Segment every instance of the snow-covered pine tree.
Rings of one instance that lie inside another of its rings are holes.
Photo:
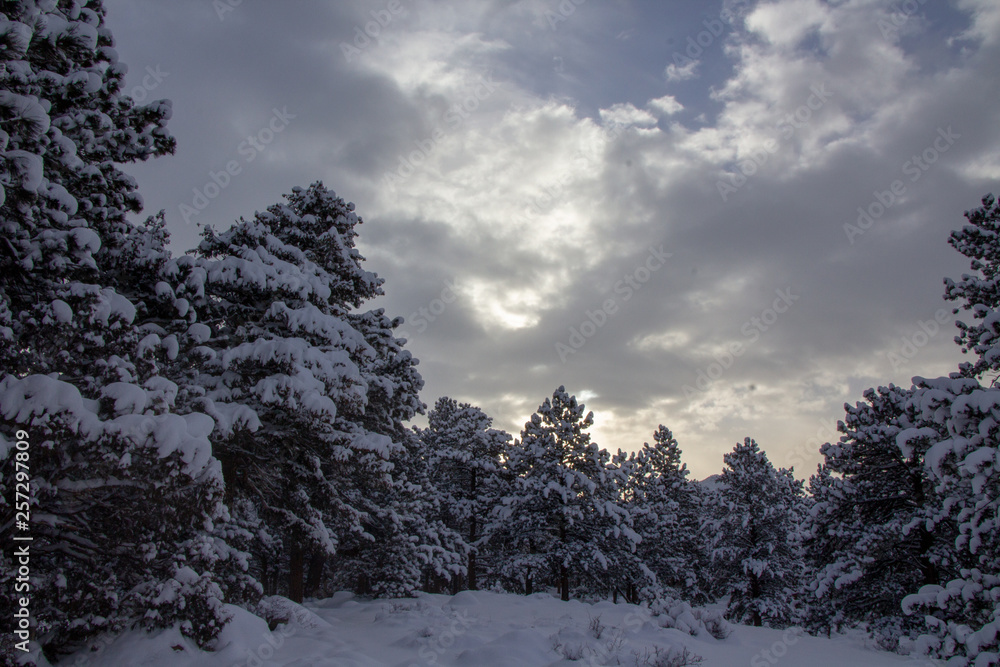
[[[121,92],[127,67],[118,61],[111,34],[105,26],[102,2],[53,4],[22,0],[1,2],[0,106],[3,128],[0,138],[0,201],[3,205],[3,239],[0,243],[0,267],[3,278],[3,299],[0,305],[0,335],[7,339],[32,340],[35,344],[21,349],[15,344],[0,346],[4,368],[23,374],[47,369],[88,379],[93,376],[118,378],[114,367],[103,361],[97,369],[72,354],[73,344],[85,344],[97,338],[81,323],[76,327],[63,306],[51,307],[55,295],[83,320],[88,310],[103,308],[106,313],[91,326],[104,325],[111,307],[94,305],[114,299],[100,288],[120,288],[122,283],[107,258],[118,251],[134,231],[125,216],[142,208],[135,181],[118,168],[119,164],[172,153],[175,143],[164,128],[170,115],[170,103],[162,100],[140,108]],[[44,336],[47,323],[68,324],[56,341]],[[115,335],[102,343],[113,346]]]
[[[446,521],[446,497],[432,480],[431,451],[414,432],[408,431],[403,441],[406,445],[405,456],[395,461],[399,489],[389,501],[401,520],[402,530],[392,537],[395,542],[409,545],[410,552],[392,560],[384,560],[389,565],[379,579],[384,582],[392,582],[396,590],[390,591],[394,596],[409,595],[419,588],[429,591],[438,591],[440,583],[459,582],[467,573],[467,562],[472,549],[460,532]],[[409,563],[415,564],[418,578],[394,575],[393,570]],[[382,543],[377,540],[372,546],[377,549],[382,549]],[[383,593],[377,583],[374,592]]]
[[[642,539],[637,548],[639,557],[656,575],[658,583],[672,591],[673,595],[693,603],[703,603],[709,600],[706,577],[708,566],[707,546],[701,528],[701,499],[696,485],[687,479],[688,471],[685,464],[681,462],[681,450],[671,431],[661,424],[653,435],[653,444],[644,443],[641,450],[629,459],[628,466],[630,504],[634,509],[635,529]]]
[[[0,370],[0,452],[3,504],[12,500],[18,440],[26,439],[30,446],[34,638],[50,658],[102,631],[116,631],[137,621],[151,627],[180,623],[182,631],[204,644],[214,638],[227,620],[213,568],[237,556],[206,533],[225,518],[218,467],[206,438],[212,421],[204,415],[172,415],[176,386],[158,375],[155,356],[166,351],[142,349],[141,304],[127,298],[132,282],[165,253],[160,239],[130,225],[125,215],[142,209],[135,182],[118,165],[172,152],[175,143],[165,129],[171,106],[163,101],[140,107],[122,93],[126,68],[118,60],[101,1],[55,3],[20,0],[0,2],[0,230]],[[13,571],[5,548],[0,581],[10,591]],[[1,596],[0,608],[6,616],[12,598]],[[15,528],[11,520],[2,526],[6,536]]]
[[[418,362],[405,347],[406,340],[395,337],[393,330],[402,324],[402,318],[389,319],[382,309],[348,312],[347,319],[363,336],[376,354],[363,360],[360,372],[368,379],[369,395],[362,422],[367,430],[387,436],[400,445],[390,453],[393,485],[374,487],[372,498],[375,510],[369,514],[364,540],[337,559],[337,564],[347,572],[358,572],[367,592],[384,596],[410,595],[433,578],[449,580],[464,573],[468,548],[458,533],[445,525],[440,516],[440,495],[431,478],[428,452],[414,432],[403,424],[427,408],[417,396],[424,383],[416,367]]]
[[[1000,206],[991,194],[982,199],[982,207],[965,213],[970,224],[951,234],[950,244],[971,260],[972,274],[964,274],[959,282],[946,279],[946,299],[961,302],[961,310],[972,311],[977,324],[957,323],[962,333],[955,340],[967,351],[978,355],[976,362],[962,365],[960,374],[932,380],[914,378],[915,388],[906,408],[920,420],[934,424],[934,429],[907,429],[896,436],[901,448],[930,437],[931,442],[924,456],[925,469],[943,500],[939,513],[956,524],[958,534],[954,544],[957,567],[939,582],[927,584],[902,601],[905,613],[923,617],[929,631],[910,646],[956,665],[996,664],[1000,659],[1000,501],[1000,392],[993,377],[989,387],[984,387],[972,378],[995,372],[1000,367],[997,277],[1000,273],[1000,253],[997,239]]]
[[[504,528],[495,534],[520,549],[508,566],[525,578],[525,593],[530,593],[536,581],[545,584],[554,581],[563,600],[569,600],[571,583],[576,583],[588,592],[605,595],[621,580],[638,579],[641,565],[634,552],[639,538],[632,528],[632,517],[620,502],[621,472],[611,465],[609,453],[591,442],[587,428],[593,424],[593,415],[561,386],[536,411],[509,452],[508,466],[515,477],[514,495],[505,498],[494,519]]]
[[[975,512],[976,501],[970,478],[976,476],[976,463],[965,469],[965,455],[978,450],[981,458],[981,445],[995,437],[996,428],[991,410],[1000,400],[1000,390],[984,388],[974,379],[955,372],[950,378],[927,379],[915,377],[904,408],[911,426],[901,429],[896,436],[897,446],[906,451],[920,444],[924,450],[924,464],[929,481],[935,483],[935,491],[945,500],[930,510],[937,510],[925,521],[928,528],[958,520],[961,529],[949,531],[956,538],[951,551],[944,551],[944,562],[950,566],[937,568],[941,584],[913,581],[909,588],[912,593],[919,586],[919,593],[908,595],[902,600],[902,612],[909,616],[906,628],[909,632],[898,643],[906,650],[930,651],[937,657],[954,658],[955,664],[968,664],[960,657],[966,655],[965,641],[975,628],[987,622],[982,616],[984,606],[976,594],[982,593],[989,599],[989,588],[984,589],[977,565],[989,563],[994,557],[980,551],[982,535],[978,535],[970,550],[970,539],[975,521],[968,521]],[[991,643],[988,636],[985,642],[975,641],[974,656],[982,644]],[[913,638],[919,630],[926,633],[914,643]],[[981,475],[978,482],[987,481]]]
[[[1000,389],[982,386],[973,379],[954,374],[951,378],[915,379],[916,388],[906,407],[926,420],[941,423],[942,429],[910,428],[899,433],[897,440],[902,448],[931,435],[932,443],[925,456],[925,465],[938,490],[947,500],[939,509],[938,522],[955,521],[958,526],[954,558],[959,566],[938,583],[926,584],[903,600],[903,612],[924,621],[925,634],[914,642],[907,642],[912,649],[948,661],[949,665],[995,664],[1000,658],[1000,533],[997,529],[1000,504],[1000,469],[997,443],[1000,438]]]
[[[176,297],[170,275],[172,262],[167,246],[168,239],[163,211],[147,219],[144,224],[131,229],[121,245],[103,256],[109,274],[119,276],[120,292],[136,304],[140,338],[137,363],[150,369],[149,373],[155,376],[144,384],[149,391],[150,407],[175,413],[191,414],[191,400],[187,389],[192,374],[197,372],[198,355],[193,352],[201,346],[207,326],[196,321],[196,314],[186,299]],[[248,572],[248,544],[265,536],[256,536],[234,518],[234,513],[220,495],[220,513],[205,534],[218,546],[221,559],[214,565],[215,578],[224,592],[226,602],[251,608],[262,592],[260,583]],[[217,471],[215,484],[223,487],[221,469]],[[140,275],[148,279],[130,282],[128,277]],[[243,507],[236,508],[235,517],[242,516]],[[194,394],[201,396],[203,388],[196,388]],[[213,466],[219,465],[213,456]]]
[[[634,529],[638,536],[643,521],[650,522],[651,518],[644,516],[652,511],[641,501],[637,490],[639,461],[636,452],[627,452],[620,449],[611,458],[611,466],[619,473],[616,477],[619,485],[618,494],[618,503],[632,516]],[[612,588],[612,600],[617,604],[619,595],[629,602],[638,602],[640,598],[640,584],[647,583],[646,589],[651,587],[647,582],[642,581],[640,576],[640,580],[629,578],[614,582]],[[640,549],[646,547],[642,537],[637,545],[636,556],[641,559]],[[644,559],[642,564],[652,572]]]
[[[801,623],[806,630],[815,634],[829,634],[839,631],[846,618],[836,598],[836,590],[823,590],[817,596],[818,584],[817,569],[825,569],[832,559],[831,555],[832,549],[843,548],[844,544],[830,529],[832,517],[838,507],[828,502],[836,493],[835,489],[839,482],[825,465],[819,464],[815,474],[810,477],[807,496],[812,500],[806,512],[803,534],[803,554],[806,567],[798,597],[801,605]]]
[[[785,627],[795,620],[794,594],[803,565],[800,544],[802,513],[802,482],[795,479],[790,470],[775,468],[754,440],[747,438],[724,457],[726,465],[719,481],[710,525],[714,536],[712,557],[730,595],[727,617],[731,620],[756,626]]]
[[[423,407],[416,394],[422,383],[414,360],[391,331],[399,322],[388,319],[381,310],[355,312],[366,301],[382,293],[382,279],[360,267],[363,259],[355,246],[356,226],[362,222],[350,205],[317,182],[306,189],[294,188],[284,204],[277,204],[220,234],[208,227],[195,255],[176,259],[171,268],[176,298],[188,299],[197,315],[201,344],[191,355],[198,368],[185,386],[193,406],[215,417],[214,447],[223,467],[228,497],[248,503],[276,543],[256,555],[256,572],[278,568],[288,573],[288,596],[299,601],[305,593],[307,560],[317,586],[328,556],[362,550],[364,545],[408,542],[411,535],[396,535],[407,519],[388,501],[394,497],[392,471],[406,460],[406,430],[401,423]],[[276,547],[282,551],[282,563],[266,562]]]
[[[1000,204],[991,193],[983,197],[981,207],[964,212],[968,223],[960,230],[952,231],[948,243],[963,255],[971,259],[971,268],[974,273],[964,274],[958,282],[945,278],[945,300],[962,302],[953,312],[970,311],[975,321],[971,323],[957,321],[960,334],[954,339],[962,346],[963,352],[976,354],[978,359],[961,365],[961,372],[970,377],[981,377],[987,373],[996,374],[1000,369],[1000,269]],[[990,378],[994,384],[997,378]]]
[[[941,583],[953,569],[952,557],[955,526],[941,512],[944,500],[924,466],[925,452],[944,433],[940,425],[907,408],[915,390],[892,386],[866,390],[864,402],[846,406],[846,418],[837,426],[843,434],[838,443],[826,444],[820,449],[825,459],[820,475],[813,478],[814,504],[811,510],[807,549],[813,559],[810,564],[813,580],[806,586],[817,603],[809,624],[818,631],[825,622],[866,623],[882,644],[893,649],[900,635],[914,631],[919,620],[904,618],[900,605],[904,596],[914,590],[914,585]],[[902,444],[897,440],[902,431],[922,434]],[[831,604],[838,616],[828,617]]]
[[[428,415],[428,428],[416,430],[427,451],[427,458],[434,482],[440,495],[441,510],[445,524],[460,534],[470,549],[466,568],[465,587],[471,590],[478,589],[477,557],[480,551],[479,542],[484,536],[483,530],[487,517],[498,500],[493,496],[498,486],[498,477],[501,466],[501,456],[511,439],[510,434],[492,427],[492,419],[478,407],[443,396],[435,404],[434,408]],[[453,592],[461,590],[463,582],[456,578]]]

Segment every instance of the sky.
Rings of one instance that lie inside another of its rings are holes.
[[[746,437],[754,437],[773,462],[807,478],[820,460],[819,445],[837,438],[836,423],[866,388],[947,374],[963,360],[942,281],[969,271],[968,261],[947,245],[948,236],[988,192],[1000,194],[1000,6],[993,0],[604,0],[371,0],[268,2],[253,0],[105,0],[119,56],[129,67],[127,86],[136,101],[172,100],[176,154],[126,168],[138,181],[148,215],[164,209],[176,254],[194,247],[204,224],[220,230],[277,202],[294,187],[320,181],[356,206],[364,265],[385,279],[385,295],[369,305],[406,318],[401,328],[426,383],[420,397],[430,408],[441,395],[478,405],[516,437],[532,412],[561,384],[595,413],[592,440],[611,451],[641,448],[661,423],[672,429],[695,479],[722,471],[723,455]]]

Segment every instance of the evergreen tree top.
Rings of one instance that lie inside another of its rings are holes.
[[[961,333],[954,339],[961,345],[964,352],[978,354],[978,359],[971,363],[963,363],[960,368],[962,374],[971,377],[979,377],[988,372],[1000,371],[1000,279],[1000,203],[990,194],[982,198],[982,207],[964,212],[969,224],[951,233],[948,243],[959,252],[971,260],[970,265],[975,274],[963,274],[960,280],[945,279],[945,299],[961,304],[952,311],[956,314],[962,310],[971,311],[974,323],[955,322]]]
[[[593,425],[593,413],[589,412],[584,416],[585,406],[566,391],[563,385],[555,390],[551,399],[546,398],[526,424],[522,436],[522,441],[528,439],[539,440],[551,437],[555,439],[555,445],[561,446],[571,445],[576,448],[586,448],[590,442],[590,435],[585,430]]]
[[[233,282],[252,283],[263,292],[276,291],[287,297],[305,300],[322,307],[331,307],[340,314],[359,307],[366,301],[383,294],[381,277],[362,268],[363,257],[355,246],[356,226],[362,222],[351,203],[347,203],[319,181],[304,189],[296,187],[286,197],[287,203],[271,205],[265,212],[257,212],[252,220],[241,219],[227,231],[218,234],[211,226],[205,228],[197,253],[208,259],[225,258],[210,267],[222,277],[228,275]]]
[[[430,455],[438,459],[453,459],[461,461],[469,467],[491,471],[497,468],[500,456],[505,446],[510,440],[510,435],[503,431],[492,427],[492,419],[481,409],[468,403],[461,403],[449,397],[440,397],[428,415],[428,429],[415,429],[420,437],[430,448]]]
[[[644,443],[643,448],[640,452],[641,466],[646,473],[660,477],[672,477],[685,478],[689,473],[685,464],[681,462],[681,453],[678,441],[674,437],[670,429],[661,424],[653,436],[654,445]]]

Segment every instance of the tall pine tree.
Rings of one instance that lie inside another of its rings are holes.
[[[477,557],[481,550],[479,543],[483,538],[486,519],[495,503],[502,455],[511,438],[506,432],[492,428],[492,419],[479,408],[447,397],[441,397],[428,416],[428,428],[416,430],[426,447],[430,471],[439,493],[445,523],[462,536],[469,548],[465,580],[467,589],[474,590],[478,589],[478,576]]]
[[[681,450],[671,431],[661,424],[653,435],[653,444],[644,443],[643,448],[629,459],[629,501],[635,516],[635,528],[641,539],[638,548],[638,556],[656,575],[659,584],[672,590],[675,596],[693,602],[706,602],[709,598],[707,582],[708,556],[701,526],[701,499],[697,486],[687,479],[688,473],[686,465],[681,462]]]
[[[287,199],[219,234],[209,227],[195,255],[174,260],[170,270],[174,298],[189,301],[198,319],[192,333],[201,338],[184,373],[184,394],[193,409],[202,410],[217,419],[213,439],[231,503],[245,514],[238,518],[255,538],[255,573],[274,582],[274,572],[287,573],[287,595],[297,601],[323,583],[328,567],[354,572],[361,587],[385,594],[406,594],[420,584],[421,565],[447,570],[456,560],[452,537],[428,524],[424,506],[434,498],[417,441],[402,423],[424,408],[417,395],[422,383],[415,361],[392,331],[401,321],[388,319],[382,309],[359,310],[364,303],[382,293],[382,280],[361,266],[363,259],[354,243],[361,220],[350,205],[317,182],[308,188],[295,188]]]
[[[1000,206],[992,195],[985,196],[981,207],[965,213],[969,224],[951,235],[950,244],[971,260],[972,274],[964,274],[959,282],[946,279],[946,299],[961,302],[961,310],[971,311],[977,323],[957,323],[962,334],[955,339],[965,350],[979,355],[975,362],[961,366],[961,374],[931,380],[915,378],[916,387],[907,405],[910,412],[935,425],[932,439],[924,457],[925,470],[944,500],[935,519],[940,523],[951,520],[955,526],[954,557],[958,567],[937,582],[926,584],[902,601],[905,613],[924,619],[928,632],[911,644],[914,649],[957,665],[995,664],[1000,658],[1000,489],[1000,392],[992,375],[1000,365],[997,314],[1000,303],[996,279],[1000,272],[1000,245],[997,234],[1000,221]],[[903,443],[925,436],[925,432],[909,430],[897,437]],[[986,388],[972,378],[985,374],[992,383]]]
[[[825,444],[821,450],[825,460],[819,475],[813,481],[814,500],[807,549],[812,556],[813,581],[807,587],[818,602],[810,625],[822,630],[825,620],[849,623],[866,622],[886,646],[893,647],[900,634],[912,631],[917,620],[904,618],[900,603],[916,584],[938,584],[953,570],[952,556],[955,527],[941,512],[944,501],[924,465],[924,456],[942,431],[939,425],[908,408],[914,392],[891,385],[865,391],[865,402],[845,406],[848,415],[838,427],[843,434],[839,442]],[[838,612],[836,620],[829,615],[830,604]]]
[[[747,438],[724,457],[726,463],[712,509],[711,529],[715,537],[712,556],[730,597],[727,617],[736,622],[757,626],[784,627],[794,622],[796,612],[793,598],[803,566],[799,543],[802,514],[802,484],[786,469],[776,470],[754,440]]]
[[[535,582],[555,583],[563,600],[569,600],[571,584],[576,583],[586,591],[603,595],[609,594],[616,581],[626,573],[637,580],[641,565],[634,553],[639,538],[632,528],[632,516],[620,503],[621,471],[612,466],[608,452],[591,442],[587,428],[593,424],[593,413],[584,413],[584,406],[560,386],[550,399],[546,399],[525,427],[510,453],[508,464],[515,478],[514,494],[506,498],[496,517],[505,528],[496,534],[518,548],[508,566],[523,576],[525,592],[531,593]]]
[[[174,142],[165,129],[171,106],[163,100],[139,107],[122,92],[126,67],[118,61],[101,2],[42,2],[21,0],[0,2],[0,230],[0,370],[0,454],[3,504],[14,498],[19,439],[30,447],[33,638],[49,658],[76,647],[95,633],[119,630],[137,622],[154,628],[180,623],[181,630],[204,645],[217,635],[227,619],[217,568],[239,567],[239,557],[213,532],[226,521],[221,478],[206,437],[213,424],[205,415],[173,413],[176,385],[158,374],[159,363],[171,350],[144,344],[144,304],[131,296],[135,281],[163,262],[165,238],[149,228],[135,228],[125,217],[142,209],[135,182],[118,165],[173,152]],[[9,591],[14,570],[5,549],[0,582]],[[10,516],[1,525],[6,540],[16,527]],[[12,600],[3,595],[0,610],[7,616]]]

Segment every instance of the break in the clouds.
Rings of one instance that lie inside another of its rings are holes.
[[[661,422],[673,429],[696,476],[712,475],[737,440],[753,435],[775,461],[808,475],[843,408],[869,386],[950,372],[960,358],[940,281],[968,269],[946,240],[984,193],[1000,191],[1000,6],[992,0],[774,0],[763,2],[504,0],[302,3],[112,0],[108,17],[136,99],[171,98],[178,154],[134,168],[150,212],[165,208],[177,252],[195,245],[200,224],[223,227],[279,200],[292,187],[320,180],[358,206],[366,265],[386,279],[385,309],[399,316],[426,381],[424,402],[446,395],[478,404],[515,435],[541,400],[562,383],[596,412],[595,440],[609,449],[636,449]]]

